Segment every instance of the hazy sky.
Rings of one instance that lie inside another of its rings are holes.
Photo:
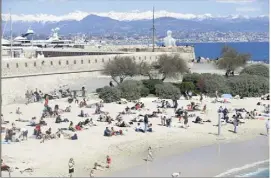
[[[143,11],[152,10],[152,6],[154,5],[156,10],[164,10],[172,12],[182,13],[201,14],[209,13],[213,15],[236,15],[236,14],[252,16],[265,15],[269,15],[269,0],[2,0],[2,13],[8,13],[10,7],[13,14],[44,14],[61,15],[76,11],[93,12],[106,12],[111,11],[124,12],[128,12],[134,10],[138,10]]]

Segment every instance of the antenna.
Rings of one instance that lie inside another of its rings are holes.
[[[152,43],[153,49],[152,47],[152,52],[154,52],[155,42],[154,43],[155,33],[156,28],[155,30],[154,17],[154,12],[155,10],[153,5],[153,20],[152,33]]]

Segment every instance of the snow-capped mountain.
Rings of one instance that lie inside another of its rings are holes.
[[[148,11],[144,12],[134,11],[127,13],[114,12],[91,14],[77,11],[63,16],[58,16],[42,14],[38,15],[12,15],[13,31],[15,33],[24,33],[30,26],[37,34],[50,34],[52,29],[58,27],[60,28],[60,33],[64,35],[78,33],[83,33],[99,35],[109,34],[132,35],[132,34],[149,35],[152,24],[152,12]],[[155,13],[155,26],[157,35],[164,35],[166,31],[170,29],[175,32],[187,32],[191,31],[196,32],[205,32],[214,31],[227,32],[231,31],[240,32],[269,32],[269,17],[267,16],[252,17],[242,16],[229,16],[225,17],[219,16],[213,16],[210,14],[198,15],[188,14],[172,13],[165,11],[159,11]],[[4,15],[2,23],[3,32],[5,33],[9,31],[9,26],[5,25],[9,23],[8,15]]]
[[[72,20],[79,21],[83,19],[89,15],[95,15],[103,17],[107,17],[115,20],[122,21],[148,20],[153,18],[152,17],[153,13],[152,11],[147,11],[143,12],[136,10],[129,12],[117,12],[113,11],[107,12],[87,12],[77,11],[63,15],[59,16],[47,14],[13,14],[12,17],[13,21],[34,22],[58,22],[68,20]],[[222,16],[214,16],[210,14],[202,14],[198,15],[194,14],[185,14],[165,11],[163,10],[161,11],[156,11],[155,14],[155,18],[168,17],[177,18],[175,19],[194,20],[201,20],[218,18],[221,19],[236,19],[242,18],[246,19],[255,18],[257,17],[251,17],[238,15]],[[2,14],[2,18],[5,22],[6,21],[8,20],[10,15],[8,14]],[[263,17],[269,17],[267,16],[260,16]]]

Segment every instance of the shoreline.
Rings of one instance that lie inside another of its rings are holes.
[[[228,156],[232,149],[243,149],[252,144],[261,145],[265,145],[265,152],[269,150],[269,144],[263,143],[269,140],[264,136],[259,136],[257,137],[248,139],[240,141],[222,142],[219,147],[217,144],[213,144],[206,146],[196,147],[191,149],[191,151],[181,152],[178,154],[173,154],[165,157],[155,157],[155,160],[152,162],[146,163],[122,170],[110,172],[103,176],[108,177],[170,177],[172,173],[182,171],[181,177],[222,177],[237,176],[232,174],[245,171],[254,167],[268,163],[269,167],[269,160],[265,159],[269,158],[269,154],[265,153],[263,154],[261,153],[256,156],[249,158],[242,158],[245,156],[251,155],[246,152],[240,156],[243,157],[237,159],[234,164],[229,164],[227,160]],[[253,153],[259,149],[254,148],[250,148],[250,151]],[[207,166],[211,168],[205,168],[204,165],[209,165]],[[231,156],[233,159],[236,154],[231,154],[234,156]],[[247,165],[248,162],[251,165]],[[229,167],[230,165],[234,168]],[[257,162],[260,160],[262,162]],[[176,168],[180,168],[179,170]]]

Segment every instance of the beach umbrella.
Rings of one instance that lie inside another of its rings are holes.
[[[233,98],[231,94],[224,94],[223,93],[222,98],[231,99]]]

